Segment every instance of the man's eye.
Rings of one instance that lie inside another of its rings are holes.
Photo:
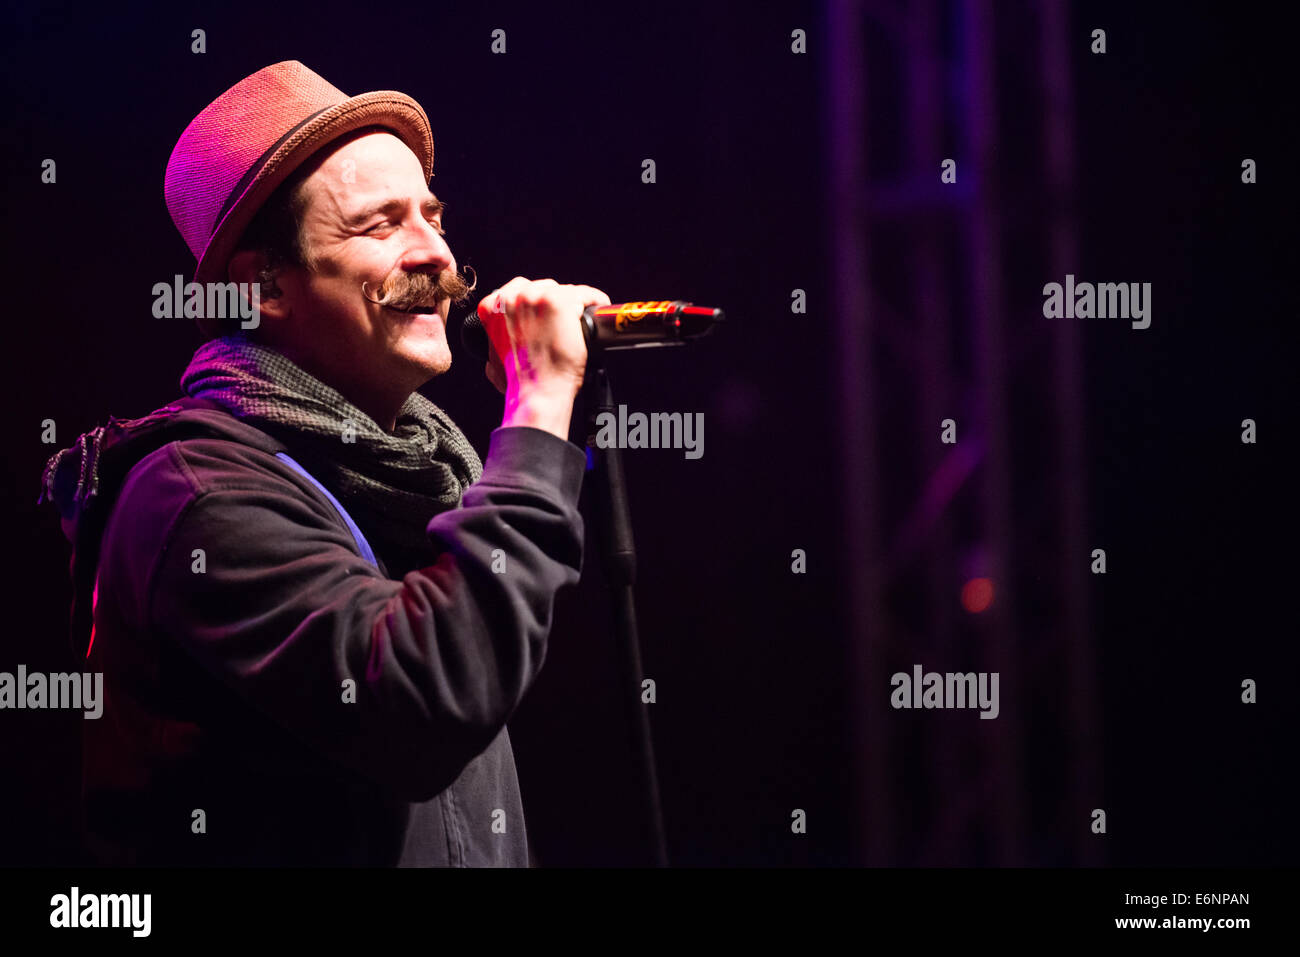
[[[396,228],[396,224],[390,221],[384,221],[368,228],[364,232],[369,233],[379,230]],[[438,223],[431,220],[430,223],[440,236],[447,236],[446,230]]]

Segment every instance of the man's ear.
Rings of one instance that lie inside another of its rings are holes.
[[[273,282],[268,284],[265,280],[264,271],[267,261],[264,254],[255,250],[242,250],[235,253],[228,262],[227,273],[229,281],[252,284],[259,281],[259,277],[263,277],[259,291],[259,311],[262,316],[277,320],[285,319],[291,310],[286,298]]]

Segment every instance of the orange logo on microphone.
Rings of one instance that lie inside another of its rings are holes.
[[[662,301],[645,301],[622,304],[615,313],[614,324],[616,332],[623,332],[627,330],[629,324],[639,322],[648,314],[658,312],[665,311],[671,306],[673,301],[664,300]]]

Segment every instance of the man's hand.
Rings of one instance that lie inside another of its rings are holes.
[[[584,378],[587,351],[579,320],[586,305],[610,305],[610,297],[600,290],[586,285],[562,285],[551,279],[533,280],[517,277],[482,299],[477,311],[492,344],[493,354],[484,369],[488,378],[506,397],[502,426],[529,426],[547,431],[567,441],[573,402]]]

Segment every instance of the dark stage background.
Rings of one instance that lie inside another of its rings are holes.
[[[111,415],[139,417],[179,394],[178,376],[200,338],[190,321],[153,319],[151,287],[194,265],[163,204],[163,167],[182,128],[216,95],[265,64],[297,58],[347,93],[396,88],[420,100],[434,125],[435,179],[454,253],[477,271],[482,295],[516,275],[598,285],[615,299],[681,298],[726,309],[729,326],[691,347],[616,358],[615,397],[631,409],[705,413],[704,457],[650,450],[626,452],[640,567],[641,634],[671,857],[676,865],[1038,864],[1250,865],[1292,862],[1297,844],[1290,806],[1294,688],[1295,347],[1294,250],[1291,41],[1260,4],[829,4],[173,4],[150,11],[126,5],[9,4],[4,12],[6,369],[12,435],[2,476],[9,520],[0,670],[77,671],[66,637],[67,552],[53,507],[35,505],[44,459]],[[543,675],[510,723],[535,859],[544,866],[633,864],[644,860],[599,562],[590,538],[582,584],[562,595]],[[80,714],[0,711],[0,864],[76,864]],[[937,671],[1002,669],[1001,716],[891,709],[889,675],[918,663]],[[1152,324],[1043,318],[1042,287],[1069,272],[1081,281],[1152,282]],[[459,345],[460,309],[452,312],[453,370],[424,388],[484,452],[501,400]],[[1061,8],[1073,173],[1062,189],[1040,159],[1047,112],[1040,25]],[[908,519],[945,457],[938,420],[950,417],[976,454],[925,522]],[[961,51],[982,36],[1000,105],[986,149],[971,155],[984,97]],[[845,266],[842,236],[861,225],[835,186],[860,168],[871,245]],[[962,584],[992,567],[997,599],[982,616],[962,610]],[[1079,468],[1055,453],[1064,408],[1083,429]],[[873,388],[854,393],[851,329],[870,310],[860,346]],[[1068,396],[1054,370],[1060,341],[1080,360],[1078,388]],[[858,73],[835,66],[847,21],[860,48]],[[1049,264],[1048,222],[1068,233],[1066,269]],[[1079,516],[1082,550],[1066,554],[1064,502]],[[938,83],[925,99],[903,80],[916,62]],[[991,407],[983,373],[1004,364],[1000,407]],[[1095,547],[1107,549],[1106,575],[1087,573]],[[843,290],[873,288],[862,316]],[[939,183],[943,158],[957,159],[957,184]],[[57,422],[58,445],[40,442],[42,420]],[[852,478],[864,460],[878,477],[866,488]],[[494,28],[506,30],[507,54],[489,52]],[[1258,704],[1241,703],[1245,678],[1258,681]],[[1245,157],[1258,162],[1258,183],[1240,181]],[[206,54],[191,54],[192,29],[206,30]],[[1257,421],[1257,444],[1240,442],[1245,417]],[[1106,53],[1089,52],[1095,27],[1107,30]],[[57,183],[40,182],[44,159],[57,160]],[[642,159],[655,159],[657,182],[641,182]],[[807,53],[791,52],[794,29],[806,30]],[[806,573],[792,573],[792,550],[806,551]],[[806,811],[807,833],[792,833],[793,810]],[[916,270],[928,236],[931,270]]]

